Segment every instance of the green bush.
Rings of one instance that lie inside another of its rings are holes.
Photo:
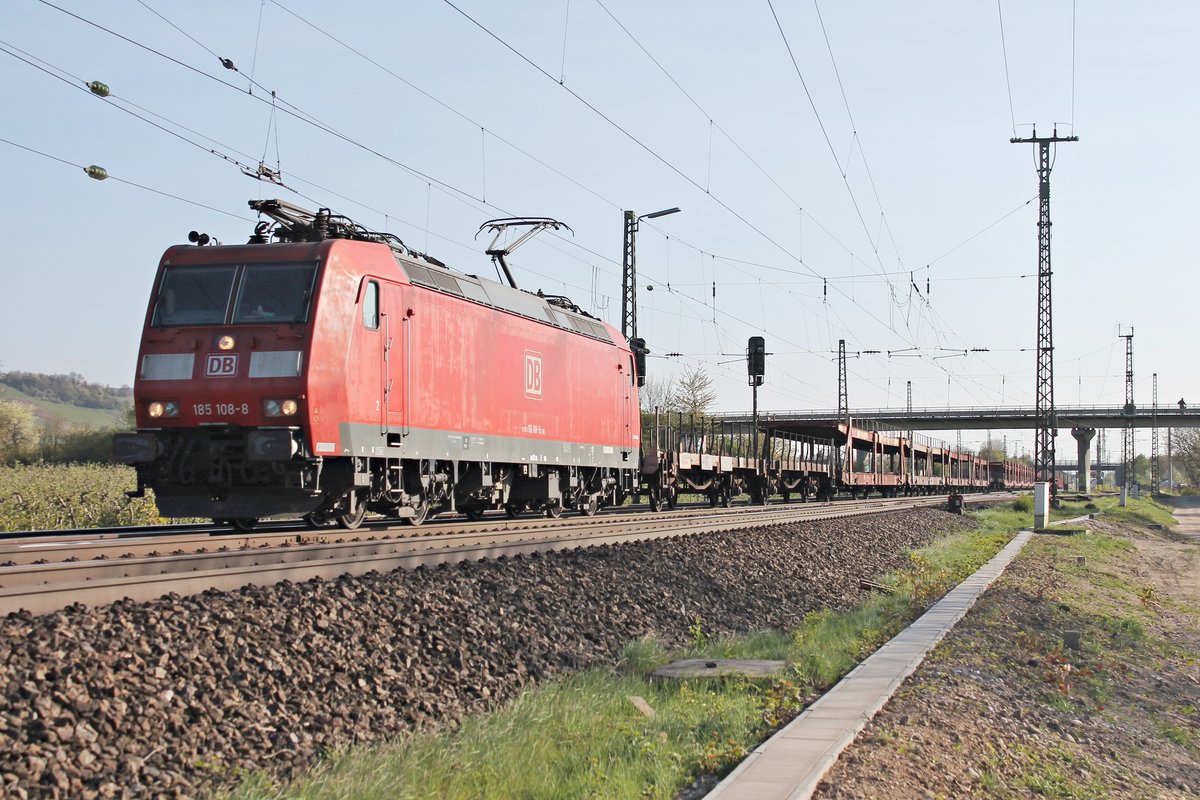
[[[136,489],[136,475],[133,469],[123,466],[91,464],[39,464],[0,467],[0,531],[48,530],[72,528],[159,524],[164,521],[159,517],[152,497],[129,499],[124,492]]]
[[[1034,504],[1033,497],[1030,495],[1023,495],[1013,500],[1012,505],[1013,510],[1025,513],[1032,513]]]

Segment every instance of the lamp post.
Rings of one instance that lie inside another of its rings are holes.
[[[622,289],[622,333],[627,340],[637,337],[636,276],[636,249],[635,240],[640,220],[645,219],[652,219],[676,213],[681,210],[677,207],[638,216],[633,210],[624,210],[623,270]]]

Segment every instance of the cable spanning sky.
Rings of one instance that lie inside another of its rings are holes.
[[[550,216],[569,224],[575,233],[543,234],[510,258],[520,286],[563,295],[619,327],[622,214],[681,207],[681,213],[642,222],[638,238],[639,331],[651,348],[650,370],[666,379],[699,364],[715,378],[721,411],[749,407],[743,356],[748,336],[764,335],[770,354],[759,407],[774,410],[835,407],[838,339],[847,341],[851,408],[904,407],[909,380],[915,407],[1033,404],[1037,252],[1037,179],[1032,146],[1009,144],[1011,136],[1077,134],[1081,141],[1058,147],[1052,179],[1056,403],[1123,403],[1124,355],[1117,325],[1133,326],[1137,400],[1149,404],[1151,372],[1158,372],[1161,404],[1200,395],[1189,332],[1197,286],[1190,243],[1196,203],[1200,7],[1190,3],[900,2],[694,2],[421,0],[332,6],[307,0],[183,3],[164,0],[11,0],[0,6],[0,75],[7,89],[0,125],[8,193],[0,369],[79,373],[91,381],[131,384],[150,283],[161,252],[196,229],[228,243],[245,241],[256,220],[245,201],[276,196],[309,208],[328,207],[467,272],[496,277],[478,227],[495,216]],[[87,177],[89,164],[108,170],[105,182]],[[89,80],[109,86],[107,98],[88,91]]]

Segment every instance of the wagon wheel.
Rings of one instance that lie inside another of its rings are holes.
[[[259,519],[250,517],[248,518],[235,518],[228,520],[234,529],[240,532],[247,532],[252,530]]]
[[[484,514],[484,508],[476,506],[472,506],[461,509],[469,521],[477,521],[481,520]]]
[[[418,526],[424,523],[428,517],[429,509],[428,503],[425,502],[424,498],[420,498],[417,503],[413,505],[414,515],[404,518],[404,522],[413,526]]]
[[[556,499],[548,502],[544,510],[545,516],[554,519],[559,519],[563,513],[563,508],[561,499]]]
[[[678,495],[677,491],[674,487],[670,487],[665,490],[664,496],[666,508],[669,510],[673,510],[677,508],[678,500]]]
[[[519,505],[511,503],[504,505],[504,510],[506,514],[510,519],[514,519],[518,518],[524,509]]]
[[[721,491],[721,498],[720,503],[722,508],[730,508],[732,503],[732,491],[730,486],[724,486]]]
[[[598,494],[589,494],[583,501],[579,507],[580,512],[585,516],[589,517],[594,516],[598,512],[600,503]]]
[[[718,490],[713,490],[708,493],[708,499],[710,507],[713,508],[717,507],[720,498],[720,494]]]

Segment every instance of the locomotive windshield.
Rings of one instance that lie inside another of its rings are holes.
[[[236,270],[235,265],[208,266],[168,267],[163,278],[152,323],[157,326],[220,324],[224,322],[226,315]]]
[[[316,267],[313,263],[288,264],[252,264],[245,267],[241,280],[233,321],[234,325],[254,322],[290,323],[306,321]]]
[[[317,265],[311,263],[273,263],[244,265],[168,266],[165,271],[152,320],[153,326],[172,326],[225,324],[230,313],[230,298],[235,298],[232,310],[232,324],[305,322],[307,318]]]

